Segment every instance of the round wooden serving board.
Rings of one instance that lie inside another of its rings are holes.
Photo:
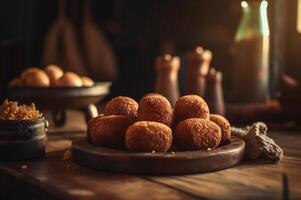
[[[244,141],[241,139],[233,136],[230,143],[219,147],[209,151],[204,150],[194,151],[186,151],[171,153],[172,152],[162,153],[143,153],[131,152],[124,150],[116,150],[93,145],[83,139],[79,140],[73,141],[72,146],[72,160],[77,163],[84,166],[107,171],[137,174],[166,175],[177,174],[188,174],[214,171],[224,169],[236,165],[242,161],[244,157],[245,145]]]

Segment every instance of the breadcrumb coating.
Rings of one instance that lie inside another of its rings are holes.
[[[0,119],[3,120],[32,120],[39,119],[43,117],[43,114],[39,112],[36,108],[35,104],[33,102],[30,106],[26,105],[18,105],[18,102],[14,101],[9,101],[6,99],[0,107]]]
[[[111,148],[115,148],[120,149],[125,148],[125,134],[127,129],[134,121],[130,118],[126,116],[118,115],[112,115],[108,116],[99,116],[90,120],[89,124],[88,125],[88,132],[90,139],[93,144]]]
[[[209,108],[207,104],[204,100],[204,99],[199,96],[195,95],[187,95],[179,98],[175,105],[174,110],[174,115],[176,125],[177,123],[190,118],[200,118],[209,119]]]
[[[169,127],[164,124],[156,122],[144,121],[140,121],[135,123],[129,127],[126,133],[126,144],[128,149],[132,151],[145,152],[165,152],[169,150],[172,144],[173,137],[172,135],[172,131]]]
[[[177,146],[184,150],[204,150],[210,148],[212,148],[211,149],[216,147],[220,144],[222,135],[221,134],[221,130],[219,126],[213,122],[210,121],[206,119],[198,118],[192,118],[179,122],[176,127],[174,135],[175,137],[175,141]]]
[[[221,129],[222,135],[222,142],[225,142],[230,141],[231,135],[231,126],[228,120],[222,116],[220,115],[215,114],[211,114],[210,117],[210,121],[212,121],[218,125]]]
[[[150,121],[159,122],[171,127],[173,119],[173,110],[171,106],[169,101],[163,96],[159,94],[153,93],[145,95],[139,102],[138,111],[138,121]]]
[[[137,119],[138,103],[133,99],[128,97],[122,96],[118,96],[109,101],[105,107],[104,111],[104,115],[122,115],[127,116],[135,120]]]

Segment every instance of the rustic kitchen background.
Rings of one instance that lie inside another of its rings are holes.
[[[156,56],[166,53],[171,53],[182,57],[188,51],[198,45],[202,46],[213,51],[213,66],[222,71],[224,75],[224,85],[225,95],[227,100],[227,90],[232,88],[233,58],[231,51],[235,33],[241,16],[240,0],[167,0],[163,1],[157,0],[120,0],[100,1],[92,0],[91,12],[93,23],[95,23],[104,35],[116,56],[116,61],[119,71],[119,75],[114,82],[111,96],[122,95],[132,96],[137,99],[146,93],[152,91],[154,86],[155,74],[154,61]],[[44,1],[32,0],[11,0],[1,2],[0,13],[0,78],[1,98],[5,97],[5,89],[12,78],[18,76],[23,69],[32,66],[42,66],[45,38],[58,15],[58,1],[48,0]],[[269,0],[268,14],[271,36],[271,51],[270,58],[272,83],[271,88],[272,92],[275,96],[278,83],[277,78],[281,73],[286,72],[301,81],[301,61],[300,57],[301,47],[301,33],[297,33],[297,0]],[[65,8],[68,17],[74,25],[79,43],[82,39],[81,30],[83,22],[83,10],[86,0],[67,0]],[[180,72],[180,88],[183,86],[183,67]]]

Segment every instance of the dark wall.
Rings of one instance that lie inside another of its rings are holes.
[[[139,98],[145,93],[152,91],[155,77],[154,60],[156,56],[166,52],[171,52],[183,58],[186,52],[196,46],[201,45],[213,51],[214,56],[212,65],[224,72],[225,89],[231,87],[232,71],[232,64],[231,47],[236,29],[240,16],[240,0],[230,0],[226,1],[216,0],[207,1],[203,0],[146,0],[142,1],[136,0],[122,0],[100,1],[93,0],[93,18],[109,40],[118,58],[118,64],[121,76],[114,84],[112,95],[127,95]],[[0,83],[4,88],[5,82],[18,75],[22,69],[31,66],[41,66],[42,45],[45,35],[56,18],[58,2],[53,0],[40,1],[36,0],[3,0],[0,9],[0,53],[1,74]],[[83,0],[68,0],[66,11],[79,31],[81,25]],[[294,43],[295,39],[289,38],[289,42],[285,42],[285,51],[279,55],[286,54],[286,61],[283,65],[290,71],[290,66],[296,66],[301,64],[296,57],[291,61],[290,56],[299,49],[298,44]],[[278,19],[277,13],[273,13],[276,1],[270,1],[269,9],[271,30],[273,36],[274,21]],[[295,38],[301,37],[292,32],[292,22],[293,15],[290,11],[289,16],[278,16],[282,18],[288,17],[290,21],[287,31]],[[294,0],[287,5],[288,9],[294,9]],[[180,80],[181,84],[184,74],[183,69],[180,70]],[[278,40],[287,38],[286,33],[282,33]]]

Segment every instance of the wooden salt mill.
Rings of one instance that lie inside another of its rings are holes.
[[[158,57],[156,60],[156,66],[157,74],[155,86],[155,92],[161,94],[167,98],[170,102],[173,107],[179,96],[178,77],[178,73],[180,66],[180,61],[179,57],[172,57],[171,55],[167,54],[162,57]]]
[[[222,73],[219,71],[217,71],[213,68],[211,68],[207,76],[206,77],[206,81],[207,85],[206,86],[206,90],[205,99],[208,104],[210,111],[212,114],[216,114],[225,115],[225,109],[223,93],[222,84]]]
[[[204,97],[205,95],[206,84],[206,80],[205,76],[206,76],[209,70],[210,64],[212,59],[212,55],[211,51],[207,50],[205,50],[201,47],[197,47],[194,51],[188,53],[187,56],[187,66],[185,88],[185,94],[195,94]]]

